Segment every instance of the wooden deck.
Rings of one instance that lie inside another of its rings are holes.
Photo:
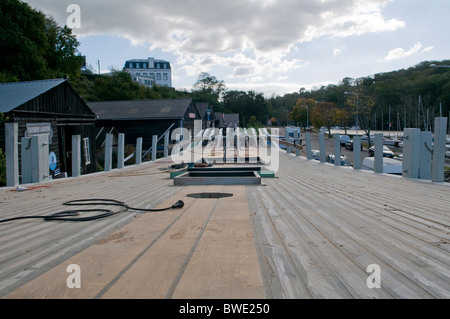
[[[276,298],[450,298],[450,188],[446,185],[438,185],[404,179],[400,177],[381,175],[300,160],[292,156],[283,156],[278,180],[266,180],[267,186],[247,189],[249,203],[260,253],[263,276],[266,280],[266,296]],[[374,264],[379,265],[381,270],[381,289],[367,289],[367,267]]]
[[[0,298],[114,298],[239,299],[380,298],[450,298],[450,186],[440,185],[342,168],[298,158],[283,153],[277,178],[265,178],[262,186],[174,186],[168,172],[169,162],[159,161],[110,172],[57,181],[32,187],[25,193],[6,188],[0,189],[0,219],[28,215],[48,215],[68,208],[61,206],[65,201],[92,198],[109,198],[119,200],[138,208],[167,207],[179,200],[185,201],[184,209],[149,213],[128,212],[91,222],[53,222],[36,219],[14,221],[0,225]],[[81,270],[81,288],[67,288],[67,265],[78,264]],[[381,289],[367,288],[367,266],[377,264],[381,271]],[[188,193],[219,192],[232,193],[233,197],[218,199],[190,198]]]

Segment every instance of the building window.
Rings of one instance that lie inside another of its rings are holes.
[[[157,73],[157,80],[161,80],[161,73]]]
[[[91,164],[90,146],[89,139],[90,138],[83,138],[84,156],[86,166],[87,165]]]
[[[155,78],[155,74],[154,73],[150,73],[150,78],[154,78],[153,79]]]
[[[144,63],[143,66],[144,69],[148,68],[147,67],[147,63]]]
[[[159,69],[160,69],[160,65],[161,64],[157,63],[156,68]]]
[[[165,73],[163,75],[163,80],[167,81],[168,79],[168,75],[169,74]]]

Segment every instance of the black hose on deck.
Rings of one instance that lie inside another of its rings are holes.
[[[170,207],[159,209],[148,209],[134,208],[129,206],[123,202],[110,199],[84,199],[80,200],[75,200],[62,203],[66,206],[117,206],[122,208],[116,212],[109,209],[81,209],[64,211],[45,216],[24,216],[11,218],[0,220],[0,223],[3,223],[16,220],[29,219],[43,219],[46,221],[66,221],[79,222],[90,221],[104,218],[126,212],[126,211],[151,212],[159,212],[174,209],[180,209],[184,207],[184,202],[180,200]],[[82,213],[93,213],[95,212],[100,213],[94,216],[78,217]]]

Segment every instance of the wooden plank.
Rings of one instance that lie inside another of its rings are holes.
[[[316,227],[316,225],[294,211],[288,202],[284,202],[282,195],[276,191],[270,192],[269,188],[268,191],[261,194],[260,200],[263,200],[265,206],[272,206],[269,211],[269,217],[282,238],[282,243],[286,248],[289,258],[297,270],[297,276],[301,277],[308,289],[310,296],[318,298],[334,298],[338,297],[351,298],[352,296],[351,290],[343,282],[353,281],[365,284],[365,280],[360,279],[364,272],[352,263],[347,263],[347,257],[338,250],[334,248],[334,242],[325,236],[321,230]],[[308,295],[302,296],[289,295],[288,298],[304,298]],[[339,276],[345,273],[345,277]],[[294,216],[290,216],[291,212]],[[365,294],[372,293],[370,291]]]
[[[167,231],[166,228],[184,214],[194,200],[186,199],[187,208],[180,212],[176,211],[144,214],[130,224],[124,227],[55,267],[36,279],[9,294],[4,298],[95,298],[125,269],[156,239],[163,233]],[[67,267],[72,264],[80,265],[82,284],[81,289],[69,289],[66,283],[68,276]],[[163,203],[160,207],[173,204],[174,197]]]
[[[297,268],[288,251],[281,235],[274,224],[269,214],[273,206],[264,204],[260,199],[257,188],[247,188],[247,189],[252,220],[257,250],[259,254],[260,267],[263,278],[265,293],[268,297],[277,299],[294,298],[300,298],[304,299],[312,297],[303,276],[303,272]]]
[[[18,287],[42,274],[133,220],[140,213],[131,212],[114,216],[106,219],[80,223],[48,222],[41,220],[23,220],[2,224],[0,235],[0,297],[6,294]],[[7,188],[0,189],[1,198],[0,213],[1,219],[5,218],[28,215],[49,215],[56,212],[69,209],[61,204],[67,200],[82,199],[95,197],[121,200],[133,207],[148,208],[156,206],[183,188],[165,188],[171,184],[168,174],[158,170],[168,165],[164,162],[152,164],[147,163],[140,167],[130,167],[119,172],[115,170],[109,174],[103,173],[88,175],[79,178],[58,180],[43,184],[35,185],[27,185],[30,189],[25,192],[17,192]]]
[[[223,185],[214,187],[191,187],[182,189],[177,195],[163,203],[160,207],[170,206],[176,199],[184,198],[186,206],[182,212],[169,212],[144,214],[131,223],[55,267],[39,277],[9,294],[4,298],[162,298],[183,295],[187,298],[199,298],[215,296],[222,296],[226,298],[242,297],[264,297],[261,276],[258,270],[258,263],[247,210],[236,209],[234,214],[225,215],[229,206],[239,208],[246,204],[245,189],[228,189],[238,197],[227,201],[223,199],[196,199],[185,196],[189,193],[206,191],[213,192],[223,192]],[[67,267],[72,264],[78,265],[81,270],[82,285],[80,289],[70,289],[66,283],[68,276]],[[216,254],[210,254],[214,250],[222,257],[222,262]],[[203,290],[203,284],[215,289]],[[202,280],[197,279],[199,269]],[[188,279],[184,279],[184,268]]]
[[[278,180],[267,180],[267,187],[248,189],[255,214],[254,219],[258,250],[264,254],[264,259],[272,262],[262,266],[265,276],[270,273],[277,277],[270,281],[267,289],[277,296],[286,294],[287,298],[307,298],[304,292],[297,294],[289,287],[289,280],[284,280],[286,274],[282,266],[288,264],[298,271],[294,278],[302,277],[312,295],[327,298],[348,298],[346,291],[354,298],[447,298],[450,294],[448,265],[450,261],[447,244],[449,217],[445,212],[449,204],[448,188],[384,175],[380,176],[317,163],[282,155]],[[366,267],[373,263],[379,264],[383,272],[382,289],[370,290],[366,285]],[[402,214],[388,210],[389,206],[402,208]],[[280,255],[280,246],[285,248],[285,253]],[[441,238],[440,245],[432,241]],[[282,255],[282,262],[276,259]],[[261,213],[264,208],[267,216]]]
[[[173,298],[184,299],[192,297],[214,299],[220,298],[247,299],[258,299],[265,298],[253,234],[250,222],[250,214],[248,210],[246,191],[243,186],[235,187],[225,186],[222,191],[235,196],[222,199],[218,202],[190,261],[173,294]]]
[[[173,187],[168,170],[169,162],[157,162],[134,168],[42,184],[24,194],[0,188],[0,214],[2,218],[32,214],[37,215],[48,214],[65,209],[61,205],[66,200],[98,197],[119,199],[134,207],[166,207],[181,199],[187,203],[183,210],[151,214],[132,213],[100,222],[84,223],[53,223],[31,220],[4,224],[0,233],[0,296],[12,298],[257,298],[450,298],[450,240],[448,232],[450,226],[448,186],[341,168],[280,153],[280,168],[275,179],[265,179],[265,186],[203,186]],[[381,268],[382,289],[370,289],[366,284],[368,264],[378,264]],[[68,289],[66,283],[68,277],[67,268],[71,264],[81,265],[82,289]],[[185,196],[191,192],[231,192],[234,197],[219,199],[197,199]]]
[[[142,255],[132,267],[106,291],[102,298],[155,298],[160,299],[165,297],[173,282],[177,280],[177,276],[181,267],[185,267],[184,262],[200,231],[205,220],[214,204],[213,201],[195,200],[193,205],[187,209],[185,214],[163,235],[158,240],[151,248]],[[198,191],[199,188],[189,188],[190,191]]]
[[[390,270],[393,265],[405,258],[400,250],[391,249],[391,243],[384,240],[383,236],[378,228],[373,224],[361,223],[355,226],[352,219],[346,219],[345,212],[331,203],[324,204],[325,198],[321,200],[316,200],[313,205],[306,204],[307,208],[301,210],[301,214],[306,217],[308,221],[314,225],[331,244],[328,249],[323,249],[324,257],[320,258],[330,264],[331,272],[337,276],[355,296],[370,297],[368,293],[377,292],[383,293],[383,290],[370,290],[366,285],[367,276],[364,271],[370,264],[379,264],[385,271],[384,279],[393,285],[388,294],[377,296],[385,298],[392,294],[397,296],[408,295],[413,298],[431,297],[424,292],[416,295],[416,284],[404,280],[403,276],[390,276]],[[360,227],[369,229],[375,228],[368,237],[367,231],[359,231]],[[393,267],[398,271],[402,269],[401,267]],[[352,277],[359,273],[359,277]],[[280,194],[283,198],[286,193]],[[322,246],[317,246],[319,251]],[[400,291],[396,291],[399,286]]]

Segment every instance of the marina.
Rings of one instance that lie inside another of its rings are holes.
[[[117,170],[44,183],[29,185],[27,191],[20,192],[13,188],[0,188],[0,214],[3,219],[28,215],[48,215],[65,210],[64,202],[95,197],[121,201],[132,207],[147,209],[169,207],[181,199],[185,205],[181,208],[160,212],[143,213],[131,210],[102,219],[84,222],[44,221],[40,219],[18,220],[0,224],[0,296],[5,299],[114,298],[160,299],[164,298],[199,299],[301,299],[320,298],[343,299],[433,298],[446,299],[450,297],[450,218],[448,209],[450,202],[448,184],[434,183],[350,169],[308,160],[282,152],[280,156],[280,168],[274,178],[262,178],[262,185],[197,185],[175,186],[170,176],[172,162],[165,159]],[[81,270],[81,288],[69,288],[68,283],[70,265],[78,265]],[[379,265],[381,288],[372,288],[368,283],[370,265]],[[189,196],[194,194],[227,194],[227,196]]]
[[[0,299],[9,306],[20,300],[103,300],[146,300],[144,314],[182,317],[265,314],[272,317],[301,312],[304,299],[450,299],[450,60],[442,58],[450,47],[442,32],[450,6],[439,2],[377,1],[349,2],[249,1],[212,3],[207,1],[147,1],[123,2],[82,1],[71,5],[54,1],[8,0],[0,2],[2,60],[0,71]]]

